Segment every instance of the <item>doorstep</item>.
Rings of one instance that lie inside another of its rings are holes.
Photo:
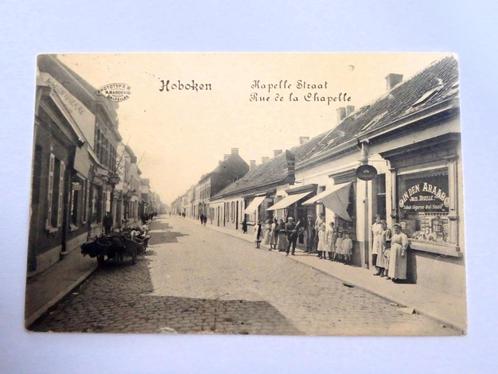
[[[44,271],[28,278],[26,283],[25,316],[25,327],[28,328],[49,309],[80,284],[96,270],[97,264],[96,260],[81,255],[80,251],[74,250],[69,252],[59,261],[54,264]]]
[[[416,312],[422,314],[461,331],[466,332],[466,297],[438,292],[416,284],[408,283],[395,283],[384,278],[373,276],[372,270],[319,259],[316,255],[312,255],[296,249],[296,256],[288,256],[293,260],[312,267],[317,270],[334,277],[344,282],[374,294],[399,305],[413,308]],[[205,225],[212,229],[250,242],[254,242],[253,234],[244,234],[240,232],[212,225]],[[261,244],[262,249],[269,247]]]

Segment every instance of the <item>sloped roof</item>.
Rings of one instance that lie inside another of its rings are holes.
[[[285,151],[276,157],[258,166],[254,169],[249,171],[241,178],[235,182],[229,185],[214,196],[213,199],[219,198],[249,191],[272,184],[283,183],[287,176],[287,164]],[[302,145],[291,148],[290,151],[294,153],[296,158],[296,162],[302,158],[306,154],[314,147],[326,133],[323,133],[311,139]]]
[[[118,120],[117,112],[116,111],[119,104],[97,95],[97,89],[90,84],[78,74],[58,59],[56,55],[39,55],[37,62],[39,70],[50,74],[65,87],[68,91],[85,105],[91,112],[96,113],[96,104],[99,103],[105,108],[113,123],[113,125],[117,126]]]
[[[310,161],[332,151],[336,147],[342,145],[358,136],[367,134],[387,126],[394,121],[406,116],[414,114],[436,104],[458,96],[458,70],[456,58],[446,57],[432,64],[408,80],[396,86],[371,104],[361,108],[347,117],[318,143],[301,161]]]
[[[239,154],[230,154],[227,158],[220,162],[217,167],[210,172],[202,175],[198,182],[201,182],[207,178],[215,174],[219,174],[226,173],[231,174],[235,176],[247,172],[249,167],[246,161],[241,158]]]

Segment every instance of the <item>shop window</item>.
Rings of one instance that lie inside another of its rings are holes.
[[[375,208],[374,206],[375,215],[380,215],[381,219],[386,219],[386,178],[385,174],[378,174],[375,179],[374,190]]]
[[[436,170],[407,174],[398,176],[398,212],[401,225],[402,224],[404,232],[411,238],[418,241],[431,242],[437,244],[444,244],[448,243],[449,221],[448,217],[449,211],[448,176],[448,168],[442,168]]]

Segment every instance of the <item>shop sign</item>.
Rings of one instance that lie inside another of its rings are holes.
[[[371,180],[375,178],[377,174],[377,172],[376,168],[371,165],[360,165],[356,170],[356,176],[360,179],[366,181],[367,181]]]
[[[449,202],[448,194],[445,186],[437,185],[428,180],[421,180],[419,181],[411,180],[412,184],[404,191],[400,194],[399,203],[399,208],[405,211],[420,212],[448,212]]]

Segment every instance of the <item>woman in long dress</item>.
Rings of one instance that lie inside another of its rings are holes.
[[[287,237],[285,227],[285,225],[282,219],[279,219],[279,222],[277,228],[278,235],[277,244],[277,249],[280,251],[285,251],[287,248]]]
[[[335,254],[334,259],[336,256],[338,260],[341,261],[345,258],[344,257],[342,246],[342,242],[343,240],[341,231],[338,231],[337,233],[337,237],[335,243]]]
[[[271,227],[270,219],[267,219],[264,226],[263,244],[265,245],[269,245],[270,241]]]
[[[270,250],[272,249],[276,249],[277,245],[278,238],[277,229],[278,223],[276,218],[273,218],[271,225],[270,232]]]
[[[337,235],[335,228],[334,222],[330,222],[329,227],[326,232],[326,236],[327,246],[329,250],[329,258],[330,260],[334,260],[336,255],[335,246]]]
[[[326,259],[328,251],[329,251],[326,238],[326,225],[325,220],[324,220],[319,223],[317,230],[318,228],[318,246],[317,251],[318,249],[318,257],[322,259]]]
[[[407,235],[402,232],[400,224],[396,224],[393,226],[394,232],[391,239],[391,243],[388,276],[393,280],[402,280],[407,278],[407,249],[409,244]]]
[[[383,230],[382,226],[381,217],[377,214],[376,219],[371,228],[373,238],[372,243],[372,263],[374,267],[375,265],[376,271],[373,276],[379,276],[383,272],[384,266],[384,259],[382,254]]]

